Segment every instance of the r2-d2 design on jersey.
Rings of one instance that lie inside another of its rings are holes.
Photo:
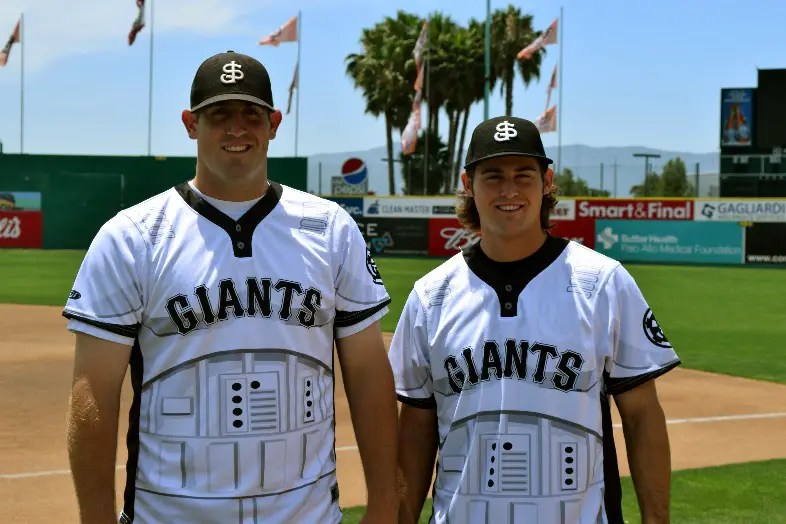
[[[585,500],[590,485],[603,478],[602,464],[594,458],[600,456],[602,439],[573,424],[528,414],[508,413],[482,413],[453,426],[441,451],[436,488],[458,492],[453,501],[454,510],[448,519],[451,524],[490,524],[494,523],[527,524],[573,524],[580,522],[577,510],[580,501]],[[602,490],[598,486],[598,497]]]
[[[312,484],[335,469],[332,432],[332,372],[325,364],[307,356],[278,350],[255,352],[235,352],[208,357],[179,367],[146,385],[142,393],[141,403],[139,471],[136,487],[170,496],[231,498],[267,495]],[[251,501],[244,499],[233,504],[244,504]]]

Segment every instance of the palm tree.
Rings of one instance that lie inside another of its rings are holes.
[[[399,10],[396,18],[387,17],[372,28],[363,29],[360,41],[363,49],[362,53],[348,55],[345,60],[346,64],[346,74],[353,80],[355,87],[361,89],[366,100],[366,113],[385,117],[389,183],[389,190],[391,195],[395,194],[393,143],[393,129],[404,130],[411,108],[412,93],[417,74],[412,54],[422,21],[419,17]]]
[[[506,10],[498,10],[492,14],[492,66],[495,70],[497,77],[502,80],[501,89],[505,96],[506,116],[512,116],[513,96],[513,86],[516,66],[525,86],[529,86],[532,81],[540,78],[540,68],[545,50],[541,49],[529,59],[519,60],[516,55],[542,33],[533,29],[533,15],[522,15],[520,8],[509,5]]]

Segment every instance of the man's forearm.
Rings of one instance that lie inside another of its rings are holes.
[[[117,428],[119,404],[111,400],[97,401],[88,384],[83,381],[76,381],[72,390],[71,402],[68,417],[68,451],[70,464],[80,515],[80,524],[112,524],[117,522],[115,498],[115,465],[117,446]]]
[[[662,409],[656,409],[623,423],[629,465],[641,512],[642,524],[669,524],[671,462],[670,457],[670,447],[665,419]]]
[[[398,461],[399,459],[400,483],[399,524],[417,524],[433,477],[434,465],[438,447],[438,436],[435,409],[411,407],[402,404],[400,418]]]
[[[344,380],[353,424],[364,471],[369,498],[368,503],[369,508],[395,509],[398,503],[397,490],[397,408],[392,373],[388,362],[383,353],[381,358],[368,363],[357,376],[345,375]]]

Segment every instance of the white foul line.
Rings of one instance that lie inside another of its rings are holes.
[[[675,419],[667,420],[667,425],[700,423],[743,420],[781,418],[786,418],[786,412],[780,412],[778,413],[750,414],[693,418]],[[39,477],[70,475],[70,470],[51,470],[46,471],[12,474],[0,474],[0,480],[6,480],[23,479]],[[335,447],[336,452],[349,451],[357,451],[358,447],[354,445],[352,446]],[[125,465],[118,465],[116,470],[124,469]],[[614,424],[613,428],[621,428],[622,424]]]

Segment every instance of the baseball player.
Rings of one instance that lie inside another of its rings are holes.
[[[457,213],[464,227],[480,234],[480,241],[468,247],[416,282],[403,309],[389,352],[401,407],[399,426],[399,458],[403,492],[399,510],[401,524],[415,524],[427,494],[436,457],[436,476],[433,487],[434,510],[429,523],[623,524],[620,482],[608,398],[613,395],[622,417],[632,475],[645,524],[666,523],[669,518],[670,460],[666,425],[653,380],[680,363],[633,278],[620,263],[577,243],[548,234],[548,212],[555,204],[551,159],[546,157],[538,129],[530,121],[506,117],[487,120],[476,128],[470,142]]]
[[[335,339],[368,487],[367,524],[396,521],[396,405],[392,374],[378,323],[391,302],[379,272],[353,219],[338,205],[267,179],[267,150],[281,123],[282,113],[274,108],[270,80],[263,64],[248,56],[230,51],[209,58],[198,68],[192,85],[190,110],[183,111],[182,122],[197,148],[196,177],[115,215],[98,231],[81,266],[63,313],[77,339],[67,445],[83,524],[116,522],[114,482],[118,406],[123,379],[129,364],[133,401],[128,417],[126,480],[121,524],[223,523],[339,523],[342,518],[336,472],[334,386],[334,343]]]

